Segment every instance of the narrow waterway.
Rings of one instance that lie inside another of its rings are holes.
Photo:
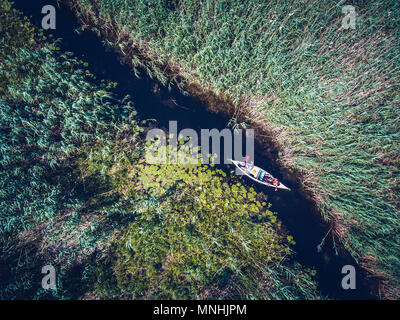
[[[178,130],[185,128],[190,128],[195,130],[215,128],[219,130],[227,127],[229,119],[211,112],[195,98],[183,95],[176,87],[169,90],[142,73],[139,80],[128,66],[120,63],[118,54],[106,48],[98,37],[90,31],[80,31],[79,26],[72,13],[65,8],[57,6],[57,1],[49,0],[37,0],[33,1],[17,0],[14,5],[27,16],[37,27],[41,26],[42,17],[41,10],[44,5],[52,4],[57,8],[56,23],[56,30],[45,31],[46,35],[53,34],[55,38],[63,38],[60,46],[62,50],[73,52],[77,58],[89,63],[88,69],[98,78],[119,83],[115,91],[119,98],[123,98],[128,94],[134,102],[140,119],[153,119],[157,121],[158,126],[168,128],[168,121],[176,120],[178,124]],[[253,184],[250,179],[243,177],[243,181],[268,195],[268,199],[272,204],[272,210],[278,212],[278,217],[293,236],[296,243],[295,249],[297,260],[304,265],[314,267],[318,273],[319,287],[323,294],[335,299],[372,299],[366,282],[357,266],[357,290],[343,290],[341,286],[342,275],[341,270],[345,264],[357,265],[346,252],[336,256],[334,244],[329,234],[326,239],[321,251],[317,251],[317,246],[328,232],[329,227],[321,218],[311,202],[303,196],[298,185],[281,180],[291,188],[292,192],[280,191],[276,192],[272,189]],[[282,178],[284,172],[279,167],[274,160],[265,156],[267,147],[256,144],[255,163],[259,166],[265,168],[278,178]]]

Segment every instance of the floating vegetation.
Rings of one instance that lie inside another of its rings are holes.
[[[95,292],[103,298],[111,298],[117,295],[137,299],[306,299],[320,299],[313,276],[316,272],[289,261],[292,251],[290,247],[294,242],[292,236],[287,236],[263,194],[257,194],[254,189],[246,187],[231,175],[207,165],[150,165],[142,161],[114,165],[104,172],[120,195],[118,207],[126,207],[125,211],[136,217],[125,229],[115,251],[110,253],[115,259],[94,269],[92,274],[94,278],[108,274],[106,284],[96,285]],[[83,171],[90,173],[94,163],[100,163],[93,160],[84,164]],[[112,291],[103,287],[115,287]],[[110,274],[110,267],[116,273]]]

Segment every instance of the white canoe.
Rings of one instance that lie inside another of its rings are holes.
[[[246,169],[245,164],[244,162],[232,160],[230,159],[231,162],[242,172],[248,177],[253,180],[259,183],[269,187],[275,188],[275,186],[274,185],[261,180],[257,179],[249,174]],[[280,189],[289,190],[290,192],[291,189],[287,187],[280,182],[278,186],[276,188]],[[255,165],[252,169],[257,171],[262,170],[267,174],[269,174],[268,172],[256,166]],[[239,165],[242,164],[243,166]]]

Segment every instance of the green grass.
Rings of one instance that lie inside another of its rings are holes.
[[[336,235],[348,250],[365,268],[382,275],[384,297],[399,296],[400,278],[399,157],[400,49],[400,3],[396,1],[353,1],[357,14],[356,29],[341,29],[342,7],[348,3],[344,1],[267,1],[261,0],[239,1],[210,0],[194,1],[73,0],[68,2],[73,4],[80,18],[95,29],[111,44],[131,58],[134,66],[143,67],[153,76],[166,83],[169,77],[182,76],[187,89],[193,83],[219,94],[226,94],[246,111],[257,115],[267,131],[273,132],[280,147],[280,162],[288,169],[294,168],[302,173],[304,186],[313,196],[325,219],[332,221]]]

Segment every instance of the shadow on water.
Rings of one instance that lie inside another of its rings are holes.
[[[202,129],[210,129],[215,128],[219,130],[227,127],[229,119],[213,113],[208,112],[206,107],[195,98],[183,95],[176,87],[169,90],[142,73],[140,79],[136,78],[134,74],[127,65],[122,65],[119,61],[119,55],[111,50],[107,50],[97,35],[89,31],[75,32],[80,28],[74,17],[66,8],[57,8],[56,29],[44,34],[52,33],[56,38],[63,38],[60,47],[64,50],[73,52],[79,59],[89,63],[88,69],[99,79],[103,79],[119,83],[115,91],[121,99],[129,94],[134,102],[140,119],[155,119],[161,127],[168,128],[168,121],[176,120],[178,124],[178,130],[185,128],[192,128],[198,132]],[[259,185],[255,185],[248,178],[243,178],[246,183],[267,194],[273,210],[278,212],[284,225],[294,237],[296,244],[296,259],[301,263],[311,267],[315,267],[318,272],[320,289],[322,293],[336,299],[370,299],[374,298],[369,292],[365,279],[359,277],[362,273],[353,259],[346,252],[336,256],[332,238],[328,236],[320,253],[316,248],[329,230],[329,226],[323,221],[311,202],[301,194],[299,185],[288,185],[292,188],[292,192],[282,191],[274,192],[273,188],[265,188]],[[56,5],[56,1],[48,0],[24,1],[20,0],[15,3],[16,7],[29,17],[36,26],[40,27],[43,16],[40,11],[44,5],[51,4]],[[259,166],[265,168],[278,178],[282,178],[281,171],[274,160],[267,158],[264,154],[265,146],[259,146],[256,142],[255,163]],[[341,270],[346,263],[356,266],[357,274],[357,290],[343,290],[341,286],[342,275]]]

